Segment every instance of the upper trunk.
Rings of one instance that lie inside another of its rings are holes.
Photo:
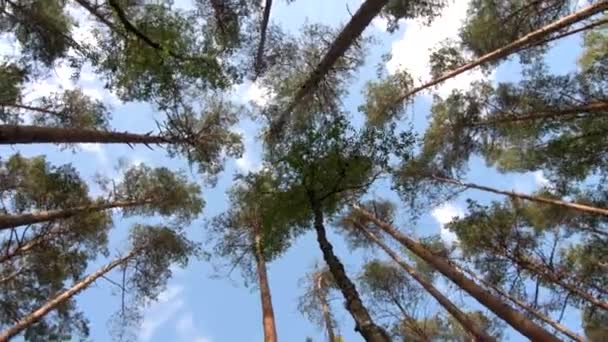
[[[365,29],[388,2],[388,0],[366,0],[359,8],[339,34],[329,48],[327,52],[316,67],[301,86],[284,112],[274,124],[271,129],[275,134],[279,134],[289,119],[291,113],[301,101],[306,96],[313,93],[319,84],[330,71],[339,58],[343,56]]]
[[[264,342],[276,342],[277,338],[276,327],[268,279],[266,266],[261,235],[261,230],[258,224],[255,224],[254,230],[255,256],[257,272],[261,298],[263,322],[264,338]]]
[[[164,137],[151,135],[126,133],[112,132],[72,128],[61,128],[21,125],[0,125],[0,144],[22,144],[45,143],[54,143],[58,144],[65,143],[98,143],[107,144],[111,143],[132,144],[161,144],[177,142]]]
[[[332,342],[336,341],[336,339],[333,327],[333,322],[328,302],[323,288],[321,275],[317,279],[316,291],[316,295],[321,305],[326,331],[328,337],[328,341]]]
[[[264,60],[264,55],[265,45],[267,34],[267,30],[269,22],[270,17],[270,13],[272,5],[272,0],[265,0],[263,16],[260,31],[261,29],[260,36],[260,40],[257,52],[255,63],[255,71],[256,77],[259,76],[264,68],[265,61]]]
[[[527,311],[537,318],[570,338],[575,341],[582,342],[586,339],[578,335],[563,325],[553,320],[541,312],[536,309],[532,307],[528,304],[510,295],[503,290],[496,286],[490,283],[484,279],[476,275],[475,273],[468,269],[459,267],[462,270],[468,274],[474,279],[481,283],[485,286],[493,290],[509,300],[518,306]]]
[[[390,235],[398,241],[405,247],[430,265],[457,285],[490,310],[499,317],[504,320],[523,335],[534,341],[544,341],[559,342],[557,338],[535,323],[471,280],[460,272],[445,259],[440,256],[434,254],[418,242],[406,236],[390,225],[379,220],[369,212],[358,206],[353,207],[360,213],[373,222],[381,229]]]
[[[403,101],[413,95],[423,90],[427,89],[467,71],[488,62],[494,61],[506,57],[523,49],[534,46],[545,37],[551,34],[559,31],[571,25],[584,20],[594,15],[602,12],[608,8],[608,2],[604,1],[600,1],[581,10],[559,19],[535,31],[529,33],[505,46],[488,53],[466,64],[452,70],[439,77],[428,82],[407,92],[396,101],[395,105]]]
[[[472,183],[465,183],[454,179],[432,176],[433,179],[440,182],[454,184],[468,188],[472,188],[480,190],[522,199],[535,202],[555,205],[589,214],[608,216],[608,209],[595,207],[587,205],[576,203],[567,202],[555,199],[545,197],[535,196],[509,191],[498,190],[493,188]]]
[[[584,105],[562,109],[554,110],[537,111],[535,112],[523,114],[506,114],[501,118],[480,121],[472,124],[469,126],[474,127],[511,123],[525,121],[530,121],[544,119],[542,120],[567,117],[570,119],[580,118],[577,114],[587,113],[588,114],[605,114],[608,109],[608,101],[596,101]],[[586,115],[583,117],[587,117],[590,115]]]
[[[44,211],[33,213],[27,213],[15,215],[0,215],[0,230],[8,229],[20,226],[33,224],[61,219],[65,219],[71,217],[84,213],[98,211],[114,208],[122,208],[143,205],[151,202],[149,201],[118,201],[116,202],[94,205],[81,206],[63,209]]]
[[[345,305],[347,309],[356,322],[356,330],[363,336],[366,341],[373,342],[386,342],[390,341],[388,334],[380,327],[375,324],[363,304],[354,284],[347,276],[343,265],[333,252],[333,247],[327,239],[323,219],[323,214],[321,210],[318,206],[313,205],[314,215],[314,225],[317,235],[317,239],[324,258],[335,281],[342,293],[346,301]]]
[[[473,336],[478,341],[495,341],[495,338],[489,335],[484,331],[453,303],[438,290],[434,287],[432,283],[427,280],[421,275],[411,266],[405,262],[402,258],[385,244],[380,238],[360,224],[355,223],[356,227],[360,229],[369,239],[373,241],[382,249],[397,263],[432,296],[461,324],[463,328]]]
[[[86,288],[92,283],[113,269],[129,260],[137,254],[134,250],[125,256],[115,260],[86,277],[67,290],[55,296],[40,307],[21,319],[11,327],[0,333],[0,341],[7,341],[11,338],[16,336],[39,320],[47,314],[78,293]]]

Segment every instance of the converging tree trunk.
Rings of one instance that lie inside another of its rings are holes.
[[[523,301],[516,298],[510,295],[499,287],[492,284],[468,269],[458,266],[458,269],[466,273],[474,279],[491,289],[512,302],[521,308],[527,311],[538,319],[549,325],[558,331],[575,341],[584,342],[585,338],[573,332],[563,325],[553,320],[546,315],[531,306]]]
[[[353,208],[399,242],[405,247],[430,265],[457,285],[490,310],[499,317],[504,320],[523,335],[534,341],[545,341],[558,342],[560,340],[537,324],[509,306],[504,302],[468,278],[449,263],[449,261],[439,256],[434,254],[421,244],[401,233],[396,229],[390,225],[381,221],[369,212],[359,206],[354,205]]]
[[[31,313],[19,320],[16,324],[0,333],[0,342],[6,342],[11,338],[16,336],[35,323],[51,311],[55,309],[63,303],[71,298],[81,291],[85,289],[92,283],[116,267],[125,263],[136,255],[138,251],[131,251],[130,253],[111,262],[83,279],[67,290],[59,294]]]
[[[0,258],[0,264],[4,263],[31,250],[37,246],[61,234],[63,231],[60,229],[51,228],[48,232],[39,235],[31,239],[24,243],[22,243],[16,247],[10,250],[7,250]]]
[[[496,339],[485,332],[473,321],[453,303],[438,290],[431,282],[426,279],[407,263],[396,253],[376,235],[357,222],[352,223],[368,238],[378,245],[383,250],[434,298],[438,301],[441,306],[447,311],[460,323],[462,327],[474,337],[476,341],[496,341]]]
[[[340,289],[346,301],[345,306],[357,324],[355,330],[359,332],[367,342],[386,342],[390,341],[388,334],[380,327],[375,324],[364,305],[354,284],[347,276],[343,265],[334,253],[332,244],[327,240],[324,224],[323,213],[318,205],[313,204],[314,216],[314,225],[317,235],[317,239],[325,261],[336,283]]]
[[[264,68],[265,62],[264,57],[264,53],[268,27],[270,18],[270,14],[272,6],[272,0],[265,0],[263,15],[260,31],[260,39],[255,62],[255,73],[256,77],[259,76]]]
[[[419,92],[434,86],[485,63],[497,60],[508,56],[521,50],[521,49],[534,46],[545,37],[578,22],[582,21],[594,15],[602,12],[608,9],[608,2],[603,1],[598,2],[557,20],[535,31],[529,33],[505,46],[488,53],[468,63],[450,71],[445,74],[407,92],[398,99],[395,103],[401,103],[406,99]]]
[[[388,2],[388,0],[366,0],[352,16],[350,20],[338,35],[332,44],[328,48],[327,52],[316,67],[302,84],[285,110],[274,124],[271,130],[276,133],[280,132],[288,121],[292,111],[299,105],[303,98],[313,93],[321,82],[330,71],[338,59],[343,56],[374,18],[380,13],[382,9]]]
[[[323,287],[323,280],[320,274],[316,280],[315,294],[320,302],[326,331],[328,337],[328,341],[332,342],[336,341],[336,338],[333,325],[333,321],[328,301],[327,302],[326,293]]]
[[[526,200],[541,203],[555,205],[589,214],[608,216],[608,209],[595,207],[577,203],[573,203],[539,196],[535,196],[509,191],[498,190],[493,188],[472,183],[467,183],[454,179],[435,176],[432,176],[432,179],[441,182],[479,190]]]
[[[276,327],[270,289],[268,279],[266,265],[263,248],[261,232],[261,228],[258,224],[254,224],[254,242],[256,267],[261,298],[264,338],[264,342],[276,342],[277,338]]]
[[[584,105],[562,109],[550,110],[544,110],[521,114],[515,114],[507,113],[503,114],[503,117],[476,122],[470,125],[470,127],[478,127],[505,124],[518,122],[562,118],[568,119],[587,118],[593,115],[604,114],[608,111],[608,101],[596,101]],[[587,114],[583,116],[578,116],[578,114]]]
[[[0,125],[0,145],[5,144],[19,144],[52,143],[58,144],[67,143],[91,143],[112,144],[145,144],[145,145],[174,143],[181,142],[178,140],[173,140],[162,136],[141,134],[100,131],[87,129],[46,127],[25,125]]]
[[[20,226],[33,224],[68,218],[84,213],[105,210],[115,208],[123,208],[141,206],[153,202],[149,200],[143,200],[141,201],[119,201],[108,203],[93,205],[88,205],[56,210],[42,211],[35,213],[28,213],[13,215],[0,215],[0,230],[5,230]]]

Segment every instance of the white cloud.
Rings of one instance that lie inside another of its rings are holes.
[[[247,88],[244,93],[244,99],[247,101],[252,101],[258,105],[262,106],[266,105],[272,96],[269,90],[263,87],[256,83],[251,83]]]
[[[258,162],[254,161],[251,157],[250,153],[247,152],[243,153],[242,157],[236,160],[236,165],[239,170],[244,173],[247,173],[252,171],[254,172],[259,170],[261,166],[262,165]]]
[[[456,234],[452,232],[445,228],[445,225],[451,222],[455,217],[461,217],[465,214],[463,209],[453,204],[449,203],[447,203],[435,208],[431,213],[431,214],[439,224],[440,228],[440,234],[442,238],[446,243],[451,244],[458,239]]]
[[[207,337],[203,336],[195,326],[193,321],[193,316],[191,312],[187,312],[180,317],[177,322],[175,329],[179,338],[179,341],[188,342],[210,342],[211,340]]]
[[[544,187],[548,185],[549,184],[549,180],[545,177],[543,172],[542,170],[538,170],[533,173],[534,181],[537,187]]]
[[[107,163],[108,159],[105,149],[101,144],[97,143],[81,143],[77,145],[83,150],[83,151],[94,154],[96,155],[99,162],[103,164]]]
[[[436,47],[442,41],[448,38],[457,39],[459,30],[466,15],[469,0],[455,0],[445,7],[440,18],[435,19],[431,25],[425,25],[423,19],[406,20],[405,31],[403,38],[394,42],[392,46],[392,58],[386,65],[388,72],[392,74],[401,70],[407,70],[417,83],[431,80],[429,62],[430,50]],[[438,93],[443,96],[448,95],[452,89],[467,89],[472,82],[486,77],[478,70],[472,70],[442,83],[438,89]]]
[[[178,313],[185,305],[183,298],[183,287],[175,285],[173,286],[168,286],[167,289],[160,294],[157,301],[152,303],[146,311],[139,333],[139,340],[145,342],[150,340],[154,335],[158,329]]]

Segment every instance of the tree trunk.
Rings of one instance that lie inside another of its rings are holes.
[[[259,76],[264,68],[264,53],[267,34],[267,30],[269,22],[270,17],[270,13],[272,5],[272,0],[265,0],[263,16],[261,25],[260,40],[257,52],[255,64],[255,71],[256,79],[258,75]]]
[[[266,264],[263,249],[261,233],[261,228],[258,224],[254,224],[254,231],[255,256],[257,272],[261,298],[263,322],[264,338],[264,342],[276,342],[277,338],[276,327],[273,309],[269,284],[267,274]]]
[[[359,332],[367,342],[389,342],[390,339],[387,333],[380,327],[375,324],[369,314],[362,302],[354,284],[347,276],[343,265],[334,253],[332,244],[327,240],[323,219],[323,214],[319,206],[313,205],[314,217],[314,225],[317,235],[317,239],[324,258],[335,281],[342,293],[346,301],[345,306],[357,324],[355,330]]]
[[[501,300],[465,276],[449,263],[449,261],[439,256],[434,254],[421,244],[401,233],[396,229],[390,225],[379,220],[368,211],[360,207],[355,205],[354,209],[376,224],[381,229],[398,241],[405,247],[426,262],[469,294],[479,302],[522,334],[534,341],[547,341],[556,342],[561,341],[540,326],[509,306]]]
[[[477,276],[474,272],[466,268],[458,267],[460,270],[465,272],[474,279],[506,298],[521,308],[527,311],[540,320],[549,325],[558,331],[575,341],[584,342],[585,338],[573,332],[563,325],[553,320],[541,312],[522,301],[510,295],[503,290],[487,281],[481,277]]]
[[[439,77],[427,83],[408,91],[396,101],[396,104],[421,91],[427,89],[465,72],[490,61],[494,61],[508,56],[519,51],[523,48],[534,46],[540,40],[544,37],[556,32],[571,25],[584,20],[594,15],[602,12],[608,9],[608,2],[604,1],[600,1],[596,3],[557,20],[510,43],[505,46],[488,53],[468,63],[450,71]]]
[[[575,114],[587,113],[596,114],[605,114],[608,109],[608,101],[595,101],[585,105],[555,110],[538,111],[534,112],[516,115],[517,114],[506,114],[501,118],[479,121],[468,126],[471,127],[477,127],[495,125],[526,121],[531,121],[543,119],[552,119],[570,116],[571,117],[566,119],[575,119],[580,117]],[[589,115],[585,115],[584,118],[589,117]]]
[[[108,144],[112,143],[119,144],[163,144],[179,142],[161,136],[141,134],[110,132],[86,129],[45,127],[24,125],[0,125],[0,145],[5,144],[22,144],[45,143],[54,143],[58,144],[65,143],[97,143]]]
[[[313,93],[319,84],[330,71],[338,59],[343,56],[365,29],[388,2],[388,0],[366,0],[359,8],[339,34],[329,48],[327,52],[316,67],[300,87],[286,109],[270,130],[276,134],[280,133],[287,122],[291,113],[302,100],[308,95]]]
[[[335,342],[336,338],[333,327],[333,322],[330,309],[327,300],[323,287],[322,282],[322,277],[318,275],[317,280],[316,291],[316,295],[320,303],[323,314],[323,318],[325,323],[326,331],[328,338],[328,342]]]
[[[56,210],[43,211],[35,213],[30,213],[14,215],[0,215],[0,231],[20,226],[33,224],[61,219],[69,218],[84,213],[105,210],[113,208],[122,208],[139,206],[151,203],[148,199],[144,201],[120,201],[103,204],[82,206]]]
[[[431,176],[431,178],[440,182],[452,184],[468,188],[471,188],[493,193],[522,199],[539,203],[550,204],[555,205],[589,214],[608,216],[608,209],[595,207],[587,205],[569,202],[543,197],[530,195],[509,191],[498,190],[493,188],[472,183],[467,183],[454,179],[446,178],[435,176]]]
[[[25,317],[19,320],[16,324],[0,333],[0,341],[4,342],[17,335],[35,323],[40,319],[66,301],[70,299],[75,295],[86,288],[92,283],[102,276],[118,266],[123,264],[136,255],[136,251],[132,251],[128,254],[115,260],[86,277],[67,290],[59,294]]]
[[[447,311],[460,323],[462,327],[474,337],[476,341],[496,341],[496,339],[485,332],[453,303],[446,297],[429,281],[420,274],[413,267],[408,264],[376,235],[361,225],[355,222],[353,222],[355,226],[371,240],[377,244],[382,249],[431,295],[436,299],[443,308]]]
[[[536,260],[525,255],[520,254],[514,255],[503,250],[496,248],[493,252],[506,258],[521,268],[541,278],[546,281],[559,286],[595,306],[608,311],[608,302],[596,298],[591,294],[581,289],[570,281],[568,281],[566,277],[548,270],[546,266],[542,265]]]

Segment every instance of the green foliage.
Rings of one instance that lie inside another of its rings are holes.
[[[448,1],[443,0],[427,0],[415,2],[404,0],[390,0],[384,7],[381,16],[388,20],[387,30],[390,32],[395,32],[399,27],[399,20],[406,19],[423,18],[428,24],[437,16],[441,13],[441,11]]]
[[[591,309],[593,308],[586,308],[582,314],[583,322],[583,326],[586,336],[590,342],[600,342],[604,340],[608,333],[608,315],[606,311]]]
[[[351,209],[336,219],[336,228],[340,229],[343,233],[347,242],[352,249],[359,248],[371,248],[376,244],[368,238],[358,227],[363,227],[368,231],[381,238],[383,233],[377,226],[358,211]],[[387,223],[393,223],[396,206],[391,202],[383,200],[377,201],[370,201],[360,204],[363,208],[374,214],[375,217]]]
[[[585,32],[583,45],[583,53],[579,57],[578,64],[583,70],[588,69],[597,61],[605,60],[606,51],[608,51],[608,24],[603,24],[592,30]],[[601,19],[606,20],[607,16],[605,16]]]
[[[298,297],[298,308],[299,312],[316,325],[325,329],[333,329],[336,335],[337,325],[329,301],[331,293],[338,288],[333,276],[327,266],[321,266],[316,264],[313,269],[305,274],[299,281],[299,285],[304,288],[303,294]],[[327,326],[329,320],[330,327]]]
[[[216,175],[223,170],[225,160],[227,156],[239,158],[243,151],[243,147],[240,135],[230,129],[238,122],[239,116],[243,112],[243,108],[222,99],[209,97],[198,115],[190,108],[184,108],[183,112],[171,113],[163,130],[168,139],[175,142],[166,147],[170,156],[183,155],[191,165],[195,164],[201,174],[205,174],[208,181],[213,182]]]
[[[132,262],[133,271],[130,275],[128,287],[137,294],[135,295],[142,300],[155,300],[158,296],[165,288],[166,284],[172,273],[170,266],[176,264],[181,267],[185,267],[191,257],[198,254],[199,246],[185,237],[182,231],[163,226],[136,225],[132,228],[130,239],[133,250],[137,253]]]
[[[364,95],[366,99],[366,103],[357,108],[366,115],[368,124],[375,126],[380,126],[392,120],[400,119],[405,107],[405,103],[400,100],[403,94],[413,87],[413,80],[407,72],[402,71],[391,75],[384,79],[368,82],[364,91]],[[394,103],[400,104],[394,107]]]
[[[10,111],[10,107],[5,106],[20,101],[23,84],[27,79],[27,74],[25,70],[16,64],[7,62],[0,62],[0,78],[4,80],[0,88],[0,122],[9,123],[18,123],[20,118]]]
[[[123,181],[115,187],[114,193],[115,199],[133,201],[149,201],[145,205],[126,208],[122,209],[125,215],[152,215],[156,214],[174,217],[179,224],[187,224],[201,213],[204,203],[200,193],[202,189],[196,184],[188,181],[186,175],[182,172],[173,172],[164,167],[154,168],[141,164],[127,169],[123,175]]]
[[[462,45],[472,52],[474,56],[478,57],[504,46],[517,39],[550,23],[567,14],[570,10],[571,0],[545,0],[533,1],[511,0],[506,1],[486,0],[475,0],[470,2],[466,20],[460,31],[460,36],[462,40]],[[528,56],[534,56],[534,48],[521,55],[524,62]]]
[[[439,78],[445,73],[465,64],[466,60],[462,55],[462,49],[456,41],[452,40],[446,40],[441,42],[439,46],[432,51],[429,57],[430,73],[433,79]]]
[[[41,98],[34,103],[36,109],[32,111],[32,119],[34,125],[65,128],[75,128],[105,130],[109,129],[110,114],[107,107],[102,101],[94,99],[84,94],[81,89],[75,89],[73,90],[67,90],[61,93],[55,93],[50,96]]]
[[[70,48],[75,47],[75,43],[70,36],[74,21],[66,11],[66,1],[62,0],[6,0],[2,5],[3,12],[0,18],[0,31],[13,33],[24,50],[22,58],[26,63],[39,62],[50,68],[56,60],[66,57]]]
[[[200,38],[200,27],[195,13],[174,9],[165,5],[145,5],[123,8],[132,24],[151,40],[160,45],[161,49],[154,48],[119,25],[119,32],[102,30],[97,31],[97,38],[99,45],[94,61],[99,72],[104,74],[107,80],[107,87],[117,92],[118,96],[125,101],[154,101],[162,109],[170,108],[174,105],[179,105],[186,96],[195,96],[208,89],[224,89],[230,86],[231,80],[217,60],[214,48]]]
[[[5,212],[18,213],[27,212],[35,210],[47,210],[71,207],[87,203],[87,196],[88,188],[75,169],[68,164],[57,167],[47,163],[44,156],[25,158],[16,153],[7,160],[2,162],[0,166],[0,176],[3,180],[1,197],[10,201],[8,205],[2,208]]]

